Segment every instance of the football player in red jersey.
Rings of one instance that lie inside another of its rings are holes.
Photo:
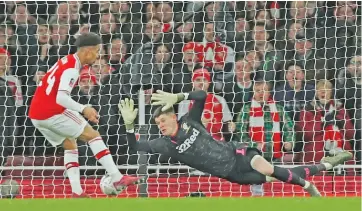
[[[97,34],[91,33],[84,33],[78,37],[75,44],[78,49],[76,53],[64,57],[52,66],[43,78],[36,91],[30,106],[29,116],[34,125],[53,146],[63,145],[64,151],[64,162],[72,189],[73,197],[86,197],[80,183],[80,173],[76,140],[87,142],[96,158],[111,176],[113,185],[117,190],[121,190],[129,185],[141,183],[142,178],[122,175],[115,164],[107,147],[103,141],[98,131],[94,130],[83,117],[94,123],[98,123],[98,114],[96,110],[90,106],[77,103],[69,95],[78,79],[81,68],[85,65],[91,65],[98,59],[101,46],[101,39]]]

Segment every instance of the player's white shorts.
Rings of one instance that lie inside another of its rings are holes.
[[[32,118],[32,123],[53,146],[57,146],[63,143],[66,138],[70,138],[75,139],[79,137],[82,134],[85,127],[88,123],[79,113],[71,110],[65,110],[62,114],[56,115],[45,120],[33,120]]]

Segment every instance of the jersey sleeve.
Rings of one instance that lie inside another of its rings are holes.
[[[61,76],[59,86],[58,91],[64,91],[70,93],[72,90],[76,81],[78,80],[79,74],[79,70],[78,70],[74,68],[70,68],[66,70],[65,70]]]
[[[64,71],[60,79],[60,81],[56,99],[56,103],[62,106],[67,109],[79,112],[80,113],[84,110],[85,106],[85,105],[80,104],[75,101],[70,97],[70,93],[72,90],[76,80],[78,80],[79,75],[79,71],[76,69],[72,68]]]
[[[145,141],[137,141],[134,132],[127,131],[126,134],[127,134],[127,138],[128,144],[130,148],[136,150],[136,151],[140,151],[145,152],[152,153],[152,150],[149,142]]]
[[[201,90],[197,91],[189,92],[187,96],[187,100],[193,100],[194,102],[189,112],[189,117],[195,121],[201,122],[201,118],[203,113],[205,103],[207,96],[206,92]]]
[[[156,139],[153,139],[149,141],[139,140],[141,141],[136,140],[136,137],[133,130],[127,132],[126,131],[128,144],[130,148],[135,150],[150,153],[154,153],[167,154],[171,151],[170,150],[166,144],[170,142],[165,137],[161,137]]]

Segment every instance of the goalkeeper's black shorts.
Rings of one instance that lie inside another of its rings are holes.
[[[231,182],[241,184],[239,185],[248,184],[261,184],[266,182],[266,176],[256,171],[251,167],[250,163],[252,158],[256,155],[261,155],[261,153],[258,149],[254,148],[240,148],[242,149],[238,149],[235,155],[236,157],[236,161],[235,165],[233,169],[225,179]]]

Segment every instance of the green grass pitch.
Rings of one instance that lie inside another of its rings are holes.
[[[335,198],[274,198],[269,198],[158,198],[122,198],[78,199],[14,199],[16,200],[6,199],[0,200],[0,210],[3,211],[114,211],[118,210],[127,211],[204,211],[260,211],[336,211],[361,211],[361,198],[355,197],[351,197],[345,198],[341,197]]]

